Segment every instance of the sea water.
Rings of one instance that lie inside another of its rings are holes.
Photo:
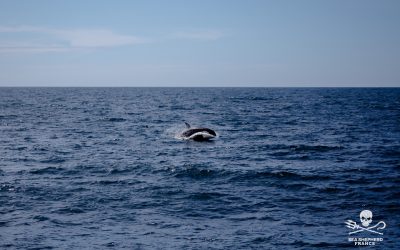
[[[373,225],[380,221],[387,223],[382,235],[364,231],[351,237],[379,237],[383,240],[375,242],[383,249],[399,249],[400,223],[400,89],[337,88],[0,88],[0,249],[236,249],[298,249],[355,247],[345,223],[349,219],[361,225],[359,213],[366,209],[373,212]],[[214,129],[219,136],[211,142],[180,141],[177,136],[185,129],[184,123]]]

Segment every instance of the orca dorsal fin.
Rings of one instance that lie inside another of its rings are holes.
[[[184,122],[187,128],[189,129],[191,127],[190,124],[189,124],[186,122]]]

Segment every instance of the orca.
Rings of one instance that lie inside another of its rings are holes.
[[[215,131],[211,129],[207,128],[192,128],[189,124],[185,122],[187,128],[183,133],[182,131],[181,137],[184,139],[198,141],[207,141],[216,137],[217,135]]]

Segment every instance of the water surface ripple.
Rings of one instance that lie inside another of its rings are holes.
[[[384,220],[387,224],[381,245],[386,249],[399,249],[400,151],[400,89],[346,89],[224,88],[0,88],[0,248],[19,249],[182,249],[284,249],[341,248],[352,247],[344,222],[349,219],[359,221],[359,212],[365,208],[373,211],[375,221]],[[183,121],[212,128],[219,133],[218,139],[209,143],[190,142],[177,140],[174,135],[185,128]]]

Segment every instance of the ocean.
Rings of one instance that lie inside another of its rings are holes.
[[[375,249],[400,249],[400,88],[0,88],[0,249],[315,249],[370,248],[356,245],[367,241]],[[184,123],[214,129],[219,137],[208,142],[184,141],[176,136],[186,128]],[[369,226],[363,226],[360,214],[364,209],[372,212]],[[346,227],[345,221],[353,221],[361,231]]]

